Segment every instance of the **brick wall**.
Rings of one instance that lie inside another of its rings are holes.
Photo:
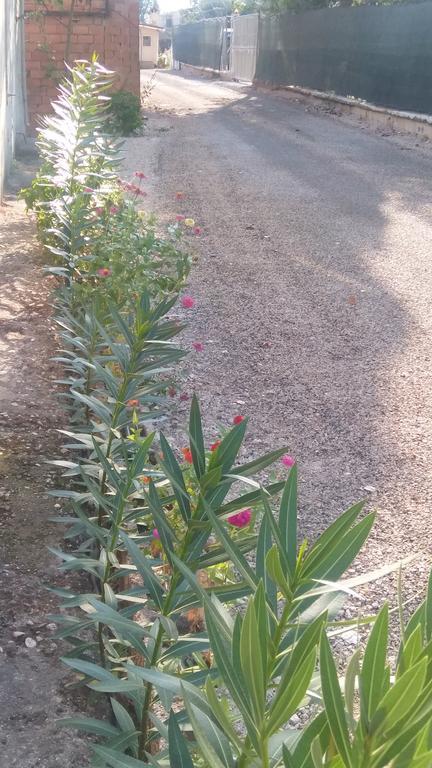
[[[130,90],[139,96],[139,23],[138,0],[64,0],[60,12],[58,4],[45,2],[42,12],[34,0],[25,0],[26,68],[29,116],[31,125],[35,126],[37,116],[50,111],[50,102],[55,98],[58,81],[64,68],[68,36],[69,40],[69,64],[76,59],[90,59],[94,51],[98,54],[100,62],[117,73],[116,88]],[[73,16],[69,14],[73,2]]]

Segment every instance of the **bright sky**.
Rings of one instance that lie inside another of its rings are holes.
[[[160,12],[163,13],[174,11],[190,7],[190,2],[187,0],[157,0],[160,8]]]

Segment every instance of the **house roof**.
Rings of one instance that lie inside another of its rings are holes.
[[[164,27],[148,23],[150,24],[141,24],[139,25],[140,29],[150,28],[151,29],[158,29],[156,30],[163,31],[164,29]]]

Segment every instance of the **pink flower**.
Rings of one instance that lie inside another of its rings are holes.
[[[182,298],[182,306],[185,308],[193,308],[195,304],[195,300],[191,296],[187,295]]]
[[[245,417],[241,415],[235,415],[233,419],[233,424],[236,425],[240,424],[244,419]]]
[[[95,209],[95,213],[99,216],[103,215],[104,213],[104,208],[102,207],[96,207]]]
[[[109,212],[111,215],[115,215],[119,212],[119,208],[116,206],[111,206],[109,210]]]
[[[285,467],[290,468],[295,465],[295,459],[291,456],[288,454],[282,455],[281,462]]]
[[[160,535],[157,529],[158,528],[154,528],[152,532],[153,537],[157,539],[160,539]]]
[[[251,509],[248,508],[241,511],[235,514],[234,514],[227,518],[228,523],[238,528],[244,527],[250,523],[252,514]]]
[[[180,214],[177,214],[176,217],[175,216],[177,222],[183,222],[185,220],[185,216]]]
[[[98,269],[98,275],[102,277],[107,277],[111,275],[112,273],[111,269],[110,269],[106,267],[103,267]]]
[[[168,395],[171,397],[175,397],[176,393],[176,389],[173,387],[169,387],[168,390]]]
[[[202,234],[202,230],[201,227],[197,226],[195,228],[194,226],[193,233],[198,236]]]
[[[195,341],[197,342],[193,342],[192,345],[195,351],[198,352],[202,352],[204,349],[204,344],[201,342]]]
[[[143,197],[147,196],[147,192],[138,188],[135,191],[136,194],[142,197]]]
[[[179,399],[181,402],[185,402],[189,400],[189,394],[187,393],[181,393],[179,397]]]
[[[146,178],[145,174],[141,171],[136,171],[134,175],[141,180]]]
[[[85,193],[92,194],[93,192],[93,191],[90,187],[86,186],[88,187],[84,187],[83,190]]]

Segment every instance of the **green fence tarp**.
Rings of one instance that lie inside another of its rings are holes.
[[[213,18],[180,25],[173,28],[173,56],[175,60],[192,65],[219,70],[221,66],[221,58],[223,38],[223,32],[225,25],[225,19],[219,18]]]
[[[272,16],[265,16],[260,18],[256,80],[279,85],[292,85],[359,98],[381,106],[432,114],[432,2],[425,3],[388,6],[369,6],[315,10],[297,14],[288,12]]]

